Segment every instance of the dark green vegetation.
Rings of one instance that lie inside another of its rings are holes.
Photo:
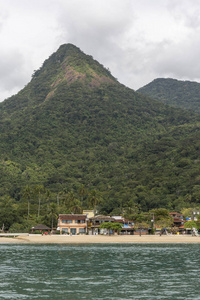
[[[169,107],[160,102],[148,98],[122,85],[101,65],[90,56],[86,55],[73,45],[68,44],[62,46],[47,60],[39,70],[35,72],[31,81],[22,91],[0,104],[0,172],[1,176],[0,187],[0,227],[4,223],[6,229],[29,228],[31,224],[42,222],[48,225],[56,224],[56,217],[58,213],[81,212],[83,208],[98,208],[99,213],[132,215],[136,213],[160,207],[179,211],[185,207],[197,206],[200,202],[200,135],[199,131],[200,117],[191,112]]]
[[[200,113],[200,83],[188,81],[182,81],[174,79],[166,78],[159,78],[152,81],[152,82],[141,88],[137,91],[153,99],[158,100],[164,103],[172,106],[190,110]]]

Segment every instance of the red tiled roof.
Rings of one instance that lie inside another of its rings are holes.
[[[88,217],[86,215],[80,214],[59,214],[59,219],[64,220],[84,220]]]
[[[178,217],[183,216],[183,214],[178,213],[174,212],[170,212],[172,213],[168,213],[173,216],[174,215]]]
[[[180,225],[182,226],[179,226],[179,229],[184,229],[184,225]]]

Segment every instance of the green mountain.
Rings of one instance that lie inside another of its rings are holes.
[[[168,105],[194,111],[197,113],[200,113],[200,83],[188,81],[182,81],[174,79],[166,78],[168,79],[160,78],[154,80],[150,83],[139,89],[136,91],[151,98],[162,102]]]
[[[160,207],[179,210],[184,207],[198,204],[200,200],[200,159],[200,138],[199,133],[200,117],[190,112],[170,107],[136,92],[119,83],[102,65],[73,45],[68,44],[62,46],[44,62],[43,66],[33,74],[33,78],[27,86],[16,95],[0,103],[0,171],[1,175],[0,188],[0,227],[4,223],[7,229],[13,226],[19,230],[25,219],[44,222],[51,225],[51,219],[56,215],[55,210],[60,213],[73,212],[79,212],[84,208],[92,208],[97,207],[100,213],[124,213],[128,214]]]

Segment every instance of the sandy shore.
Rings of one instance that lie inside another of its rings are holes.
[[[68,236],[64,235],[60,236],[59,235],[51,236],[45,236],[32,235],[28,236],[20,236],[13,238],[9,237],[0,237],[0,244],[4,243],[15,243],[19,244],[23,243],[34,244],[42,243],[57,244],[67,244],[102,243],[200,243],[200,236],[196,237],[184,235],[172,235],[164,236],[155,235],[151,236],[147,235],[141,236],[128,235],[120,236],[122,235],[116,236],[104,236],[100,235],[92,236],[88,235],[84,236]]]

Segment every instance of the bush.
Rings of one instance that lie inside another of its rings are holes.
[[[26,229],[25,226],[22,224],[17,223],[13,223],[9,229],[9,232],[12,233],[20,233],[18,232],[24,233],[28,233],[27,227]]]
[[[38,230],[36,230],[32,232],[34,233],[32,234],[40,234],[45,233]]]

